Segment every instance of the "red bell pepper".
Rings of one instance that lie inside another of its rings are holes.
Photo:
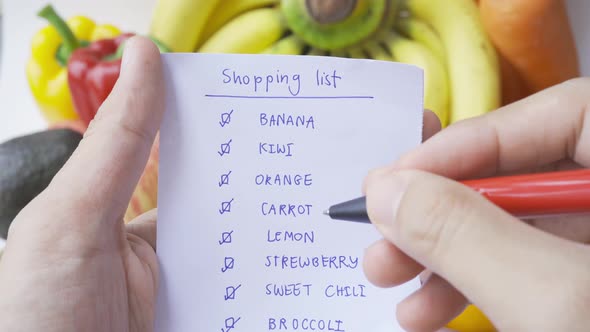
[[[119,36],[114,39],[105,39],[94,42],[88,46],[83,48],[79,48],[73,52],[68,62],[68,82],[74,106],[78,115],[87,126],[94,117],[102,103],[107,98],[115,84],[119,76],[121,61],[121,57],[117,51],[123,42],[134,34],[127,33]]]
[[[75,110],[84,124],[88,126],[98,111],[101,105],[109,95],[117,80],[120,72],[123,43],[129,38],[135,35],[134,33],[124,33],[112,39],[102,39],[89,43],[82,43],[77,40],[66,23],[49,5],[45,16],[63,38],[62,57],[67,59],[68,79],[68,84]],[[161,51],[169,51],[166,47],[155,39],[151,38]]]

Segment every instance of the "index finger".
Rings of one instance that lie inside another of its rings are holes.
[[[133,37],[127,41],[122,61],[119,77],[111,93],[102,105],[86,132],[76,151],[50,184],[44,196],[46,200],[59,201],[55,208],[65,211],[83,213],[84,223],[90,223],[94,220],[120,220],[128,204],[134,189],[144,169],[164,111],[164,89],[162,69],[159,51],[149,39],[141,37]]]
[[[451,178],[460,179],[489,176],[499,173],[513,172],[525,169],[534,168],[564,159],[571,159],[582,165],[590,166],[590,149],[584,148],[590,146],[590,123],[585,117],[590,101],[590,78],[579,78],[555,86],[518,102],[509,105],[480,117],[463,121],[450,126],[395,163],[393,168],[416,168]]]

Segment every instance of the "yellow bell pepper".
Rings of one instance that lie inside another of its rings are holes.
[[[451,329],[458,332],[496,332],[497,330],[482,312],[478,308],[473,305],[469,305],[462,313],[447,325],[447,328]]]
[[[74,108],[68,85],[67,68],[67,60],[60,56],[60,51],[63,46],[63,41],[55,27],[51,24],[39,30],[32,39],[31,48],[31,57],[26,67],[27,80],[32,94],[46,121],[50,124],[62,121],[75,120],[79,118]],[[108,24],[97,25],[94,21],[87,17],[81,16],[74,16],[65,21],[76,38],[81,41],[81,45],[85,45],[96,40],[116,37],[122,33],[116,26]]]

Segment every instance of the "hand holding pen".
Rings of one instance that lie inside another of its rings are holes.
[[[454,125],[437,134],[392,165],[371,172],[363,185],[369,219],[385,238],[372,245],[366,252],[364,269],[369,280],[380,287],[393,287],[421,275],[424,286],[397,306],[397,318],[407,331],[436,331],[455,317],[471,302],[483,311],[499,330],[516,331],[586,331],[590,325],[590,245],[590,217],[584,215],[553,217],[523,221],[513,211],[524,205],[510,206],[491,199],[468,184],[489,185],[493,180],[471,181],[477,179],[590,167],[590,117],[585,117],[590,101],[590,79],[577,79],[560,85],[481,117]],[[572,211],[587,211],[586,201],[576,201],[576,194],[561,202],[545,199],[545,205]],[[570,183],[552,181],[554,192],[560,186],[581,184],[570,178]],[[574,174],[582,181],[587,172],[551,173],[555,176]],[[528,211],[548,212],[540,203]],[[579,187],[581,195],[588,194],[587,183]],[[536,178],[526,177],[510,179],[530,180]],[[540,194],[535,202],[541,202],[544,196]],[[546,194],[548,188],[537,188]]]

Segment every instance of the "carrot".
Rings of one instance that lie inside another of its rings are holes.
[[[570,24],[565,1],[561,0],[480,0],[480,12],[483,24],[497,50],[522,78],[529,93],[533,93],[574,77],[580,76],[579,60],[572,30]]]
[[[502,105],[506,105],[524,98],[530,95],[530,91],[527,87],[522,77],[515,67],[509,62],[503,54],[499,53],[499,59],[501,79],[501,89]]]

